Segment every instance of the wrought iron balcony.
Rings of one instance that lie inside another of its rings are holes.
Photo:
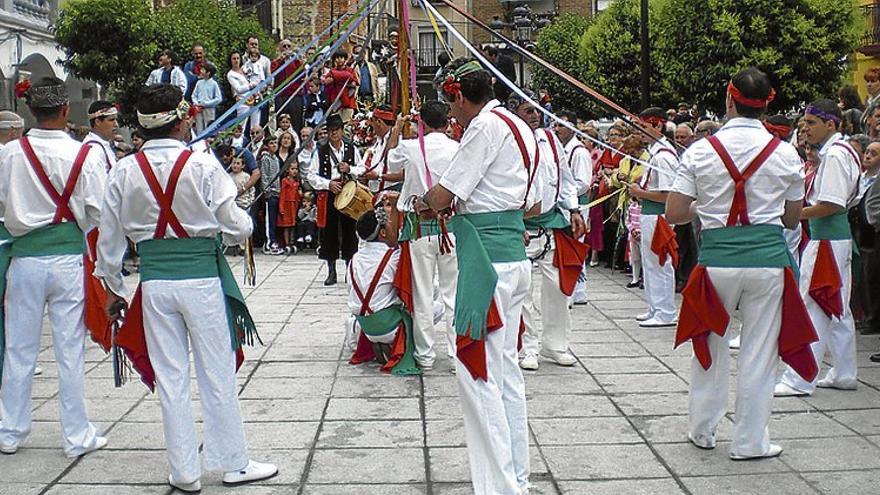
[[[860,47],[858,51],[866,55],[874,57],[880,56],[880,2],[876,1],[874,3],[866,5],[860,7],[865,24],[865,28]]]

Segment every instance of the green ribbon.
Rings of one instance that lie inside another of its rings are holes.
[[[412,318],[404,309],[402,305],[394,305],[367,316],[355,316],[363,332],[369,336],[380,336],[389,333],[402,324],[406,337],[404,354],[401,359],[393,368],[391,373],[395,375],[421,375],[421,370],[414,359],[414,346],[412,330]]]
[[[137,248],[141,260],[140,269],[141,281],[158,280],[181,280],[219,277],[225,298],[227,321],[230,331],[233,351],[239,349],[242,343],[253,345],[254,339],[259,340],[256,327],[228,263],[222,253],[222,245],[219,236],[215,238],[196,237],[190,238],[149,240],[138,243]]]
[[[457,334],[476,340],[485,340],[487,313],[491,304],[498,278],[492,263],[501,263],[522,261],[527,260],[523,236],[525,230],[522,210],[471,214],[458,214],[450,218],[450,227],[456,238],[456,250],[458,270],[454,323]]]
[[[413,212],[408,212],[405,214],[403,227],[399,238],[399,242],[404,242],[417,239],[421,237],[440,235],[441,231],[439,222],[436,218],[432,219],[423,219]]]
[[[20,237],[15,237],[11,250],[11,257],[25,257],[71,255],[82,255],[85,251],[85,237],[82,231],[75,222],[63,222],[58,224],[50,225],[36,229]]]
[[[663,203],[645,199],[642,199],[642,215],[661,215],[665,213],[665,204]]]
[[[852,239],[850,225],[848,220],[847,209],[835,214],[825,217],[809,219],[810,238],[814,240],[847,240]]]
[[[526,230],[536,231],[542,228],[548,231],[557,229],[562,230],[566,229],[571,225],[559,208],[553,208],[553,209],[537,216],[524,219],[524,223]]]
[[[749,225],[702,230],[701,243],[698,263],[708,267],[751,268],[778,268],[791,267],[798,277],[798,266],[787,246],[781,226],[763,224],[765,225]]]

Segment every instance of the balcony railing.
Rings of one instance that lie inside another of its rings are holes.
[[[865,28],[859,51],[870,56],[880,56],[880,2],[876,2],[872,4],[862,6],[861,10],[865,24]]]
[[[443,46],[430,46],[426,47],[420,47],[413,51],[416,59],[416,64],[418,72],[420,73],[433,75],[439,68],[438,55],[444,51]]]
[[[54,5],[47,0],[12,0],[13,12],[30,20],[36,21],[39,23],[48,25],[54,12]]]

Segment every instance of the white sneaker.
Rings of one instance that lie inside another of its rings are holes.
[[[95,439],[95,443],[93,446],[78,454],[67,454],[68,458],[72,459],[83,456],[96,451],[102,449],[107,446],[108,442],[107,438],[102,436],[97,436]]]
[[[226,486],[235,486],[256,481],[270,478],[278,474],[278,469],[274,464],[257,462],[249,459],[248,465],[240,470],[228,472],[224,473],[222,482]]]
[[[778,383],[774,389],[774,397],[794,397],[809,396],[812,394],[805,392],[801,391],[790,386],[784,383]]]
[[[740,349],[741,341],[741,336],[738,336],[730,340],[729,344],[729,348],[735,350],[736,350]]]
[[[305,242],[307,243],[311,243],[313,239],[311,235],[306,235],[305,238]]]
[[[182,483],[174,481],[172,476],[169,475],[168,481],[171,486],[175,489],[181,492],[186,493],[199,493],[201,490],[201,483],[198,479],[193,482],[189,483]]]
[[[563,352],[547,350],[541,350],[540,353],[541,356],[555,362],[558,365],[567,367],[572,366],[577,363],[576,358],[568,352]]]
[[[650,328],[671,327],[677,325],[677,320],[673,320],[668,322],[663,321],[656,317],[652,317],[648,319],[640,322],[638,326],[645,328]]]
[[[636,316],[636,321],[641,322],[651,319],[653,316],[653,312],[649,311],[648,312],[640,315]]]
[[[0,453],[7,455],[13,455],[17,453],[18,448],[18,444],[12,444],[0,443]]]
[[[296,239],[296,242],[302,244],[300,243],[304,243],[304,238],[302,237],[300,237]]]
[[[43,374],[43,370],[41,367],[37,366],[34,371],[34,376],[39,376]]]
[[[776,457],[780,455],[783,451],[782,447],[777,444],[771,443],[768,450],[765,454],[757,455],[742,455],[736,454],[732,452],[729,455],[731,460],[746,460],[768,458]]]
[[[527,370],[534,371],[539,369],[539,365],[538,360],[536,355],[530,354],[526,354],[522,359],[519,364],[521,369]]]
[[[841,390],[857,390],[858,385],[858,381],[853,381],[849,383],[840,382],[836,382],[831,378],[826,375],[826,378],[820,379],[817,383],[817,387],[822,388],[827,388]]]

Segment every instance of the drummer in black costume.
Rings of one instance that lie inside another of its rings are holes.
[[[334,206],[336,195],[340,193],[345,182],[355,178],[353,164],[359,163],[361,159],[359,151],[349,140],[343,138],[343,121],[338,115],[331,115],[326,122],[328,140],[319,144],[318,153],[314,154],[306,175],[308,181],[317,192],[318,226],[321,230],[318,257],[328,262],[328,275],[323,285],[333,285],[337,283],[336,262],[340,257],[348,262],[357,250],[358,244],[356,232],[356,223],[354,219],[340,213]]]

